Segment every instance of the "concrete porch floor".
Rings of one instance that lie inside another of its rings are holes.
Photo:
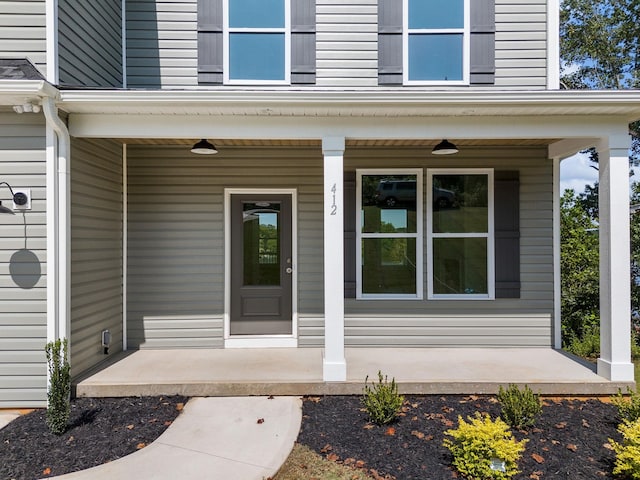
[[[609,395],[634,384],[625,382],[610,382],[594,373],[596,368],[566,353],[547,348],[347,348],[345,354],[347,365],[347,382],[323,382],[322,377],[323,350],[316,348],[275,348],[271,349],[227,349],[139,350],[117,354],[102,368],[78,382],[76,388],[76,396],[105,397],[182,394],[188,396],[296,395],[361,394],[365,377],[377,381],[377,370],[396,379],[401,393],[424,394],[489,394],[498,392],[498,386],[513,383],[530,386],[534,391],[546,395]]]

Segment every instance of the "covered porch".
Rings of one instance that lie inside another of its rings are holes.
[[[75,387],[77,396],[104,397],[183,394],[189,396],[289,395],[361,394],[367,375],[370,382],[377,381],[378,370],[396,381],[402,394],[492,394],[497,392],[500,385],[517,384],[530,386],[534,392],[556,396],[607,396],[634,386],[633,382],[609,381],[597,374],[594,366],[563,352],[548,348],[345,348],[347,376],[344,382],[323,381],[323,348],[268,348],[264,349],[219,349],[143,350],[119,353],[109,364],[80,380]]]

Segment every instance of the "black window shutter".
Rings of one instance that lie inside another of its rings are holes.
[[[470,14],[471,31],[470,44],[470,84],[495,84],[495,0],[472,0]]]
[[[315,84],[316,80],[316,4],[315,0],[292,0],[291,5],[291,84]]]
[[[198,62],[198,84],[223,84],[223,33],[222,10],[222,0],[198,0],[197,13],[198,17],[197,34]]]
[[[494,176],[495,265],[495,298],[520,298],[520,231],[519,218],[520,214],[519,193],[519,171],[495,171]]]
[[[403,19],[402,8],[402,0],[378,0],[378,85],[402,85],[403,81],[403,69],[402,34]]]
[[[345,171],[343,180],[344,182],[343,200],[344,206],[344,298],[356,298],[356,213],[356,171]]]

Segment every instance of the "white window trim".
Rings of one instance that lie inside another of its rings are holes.
[[[223,0],[223,82],[227,85],[290,85],[291,81],[291,9],[290,0],[284,0],[284,6],[285,24],[283,28],[231,28],[229,25],[229,0]],[[230,33],[240,33],[238,32],[253,33],[284,33],[285,42],[284,49],[285,56],[284,69],[284,80],[276,80],[230,79],[230,70],[229,39]]]
[[[356,169],[356,176],[356,266],[356,299],[379,300],[392,300],[396,299],[407,300],[422,300],[424,279],[423,258],[424,243],[423,236],[423,206],[424,202],[423,189],[424,178],[422,169],[397,168],[399,169]],[[380,233],[363,233],[361,228],[362,222],[362,175],[416,175],[416,233],[398,233],[394,234]],[[362,238],[416,238],[416,294],[367,294],[362,292]]]
[[[494,169],[428,169],[427,174],[427,279],[428,288],[427,299],[432,300],[495,300],[495,246],[494,211]],[[433,234],[433,175],[486,175],[488,184],[488,217],[487,232],[473,233],[443,233]],[[487,284],[488,290],[487,294],[434,294],[433,289],[433,238],[487,238]]]
[[[403,85],[444,85],[448,86],[463,85],[470,85],[470,0],[464,0],[464,28],[460,29],[409,29],[408,23],[409,21],[408,14],[409,0],[403,0],[403,44],[402,48],[403,56]],[[463,33],[463,78],[460,80],[453,80],[449,81],[441,80],[409,80],[409,38],[410,34],[422,34],[451,33]]]

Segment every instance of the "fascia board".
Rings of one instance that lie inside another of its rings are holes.
[[[485,92],[373,91],[369,90],[351,91],[316,90],[303,92],[254,90],[248,91],[117,91],[113,90],[93,91],[70,91],[60,91],[59,107],[70,113],[164,113],[171,108],[192,110],[194,114],[225,114],[239,108],[254,108],[259,115],[309,115],[325,113],[329,115],[363,115],[384,116],[392,113],[396,115],[421,115],[430,116],[430,110],[436,107],[450,115],[472,116],[501,115],[548,115],[550,111],[574,115],[616,115],[630,122],[640,119],[640,90],[594,91],[535,91],[527,92],[497,91]]]

